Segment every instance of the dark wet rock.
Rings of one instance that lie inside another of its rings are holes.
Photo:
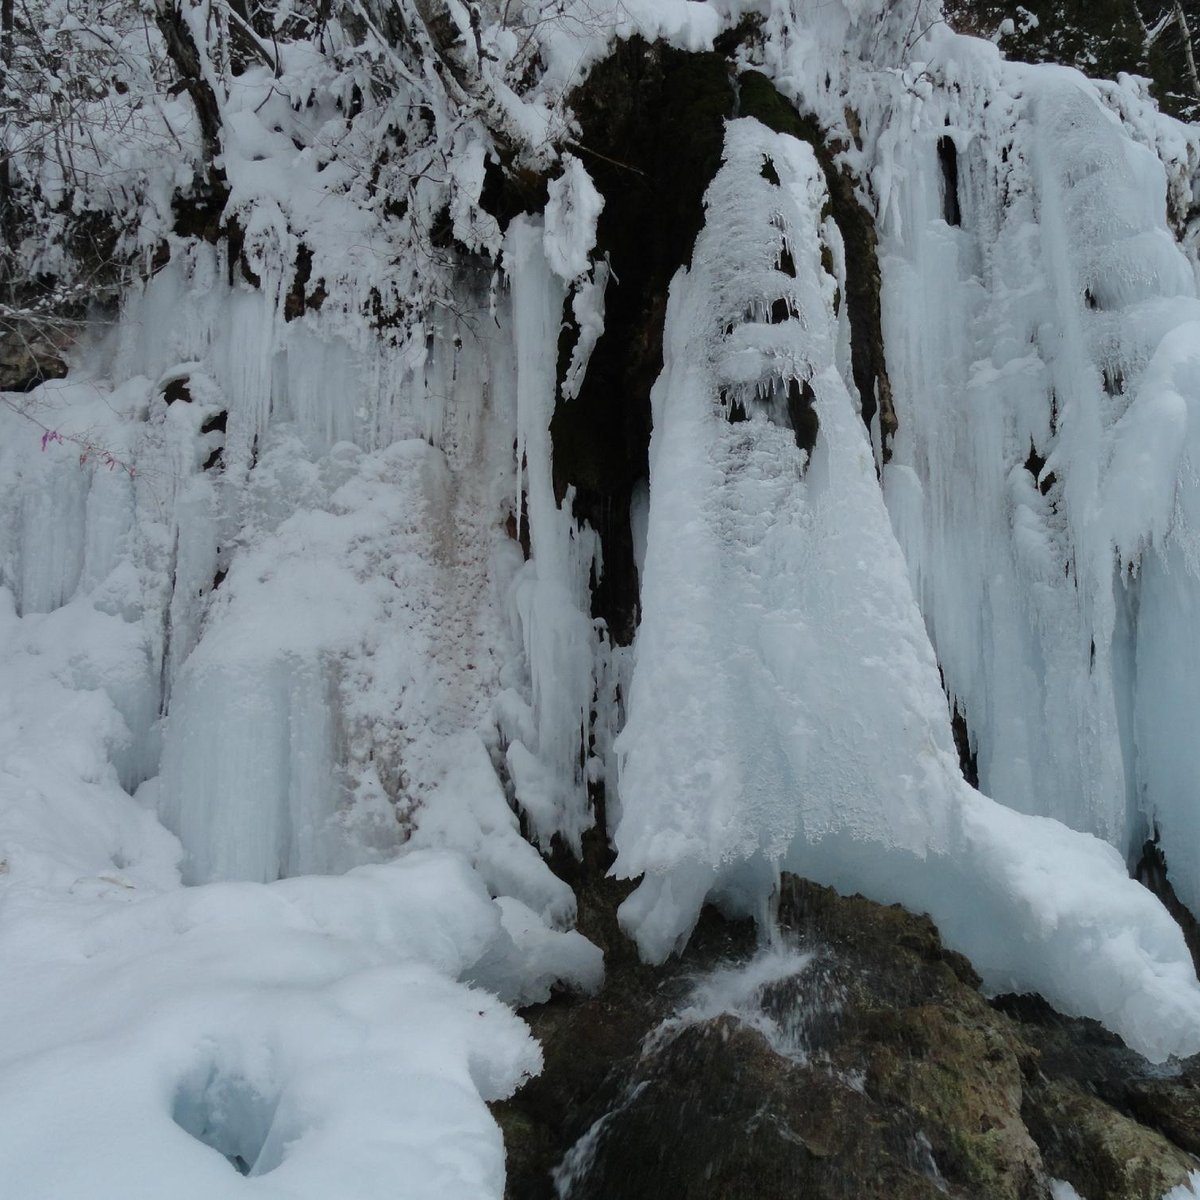
[[[571,95],[571,106],[581,130],[576,149],[605,201],[598,220],[595,259],[606,258],[614,280],[605,292],[604,330],[596,343],[576,397],[560,396],[551,423],[554,487],[560,504],[572,490],[574,514],[600,535],[604,568],[592,591],[592,615],[603,620],[617,644],[630,643],[638,620],[638,586],[629,513],[634,490],[647,478],[651,419],[650,392],[663,367],[662,344],[668,288],[678,268],[689,263],[695,239],[704,222],[703,194],[721,164],[725,120],[734,113],[736,99],[731,64],[719,53],[690,53],[636,37],[620,42]],[[559,376],[563,382],[578,334],[569,297],[563,315]]]
[[[619,1104],[625,1083],[637,1068],[644,1039],[684,1003],[697,976],[724,961],[749,959],[757,943],[751,925],[724,922],[707,909],[683,957],[659,969],[645,966],[616,927],[615,906],[630,889],[627,883],[604,879],[578,891],[580,929],[606,952],[606,981],[600,993],[591,997],[558,997],[522,1012],[543,1047],[544,1071],[528,1083],[513,1100],[491,1106],[505,1136],[507,1155],[507,1196],[512,1200],[541,1200],[555,1195],[550,1171],[594,1121]]]
[[[1041,1147],[1048,1172],[1071,1183],[1088,1200],[1113,1200],[1117,1197],[1160,1197],[1198,1167],[1194,1156],[1200,1145],[1200,1063],[1195,1060],[1165,1068],[1153,1068],[1095,1021],[1062,1016],[1038,997],[998,997],[994,1006],[1014,1018],[1023,1041],[1034,1051],[1034,1069],[1027,1072],[1022,1109],[1024,1120]]]
[[[1158,1200],[1171,1189],[1185,1182],[1196,1163],[1158,1132],[1122,1114],[1099,1098],[1065,1081],[1049,1080],[1042,1075],[1027,1087],[1024,1113],[1027,1125],[1038,1141],[1047,1170],[1053,1175],[1068,1180],[1086,1200],[1114,1200],[1135,1197]]]
[[[0,391],[27,392],[45,381],[64,377],[67,371],[65,355],[71,340],[62,330],[46,328],[36,329],[15,323],[10,326],[0,325]]]
[[[1200,1065],[1193,1062],[1178,1078],[1138,1079],[1130,1084],[1126,1093],[1126,1100],[1132,1113],[1139,1121],[1161,1131],[1177,1146],[1194,1156],[1200,1156]]]
[[[1144,843],[1141,855],[1133,869],[1134,877],[1156,896],[1181,928],[1194,964],[1200,973],[1200,924],[1194,914],[1180,900],[1169,878],[1168,864],[1156,831],[1154,837]]]
[[[1051,1178],[1066,1178],[1086,1200],[1156,1200],[1187,1177],[1200,1136],[1200,1063],[1164,1076],[1093,1022],[1065,1018],[1030,996],[986,1001],[969,962],[945,947],[930,919],[785,877],[778,903],[778,924],[792,964],[744,990],[733,1010],[689,1007],[698,978],[755,957],[754,932],[707,911],[684,957],[656,970],[636,962],[611,920],[622,886],[605,880],[581,906],[581,916],[609,949],[609,978],[601,994],[587,999],[560,998],[525,1013],[546,1051],[546,1070],[511,1101],[494,1109],[509,1146],[509,1200],[567,1197],[571,1200],[730,1200],[751,1195],[757,1200],[961,1197],[977,1200],[1046,1200]]]

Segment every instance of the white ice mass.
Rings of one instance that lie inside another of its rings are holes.
[[[222,102],[229,135],[224,165],[257,287],[221,248],[172,234],[170,264],[127,288],[117,316],[82,336],[67,377],[0,404],[0,1192],[26,1200],[153,1197],[500,1198],[504,1145],[486,1107],[540,1068],[539,1048],[511,1007],[602,981],[601,952],[574,929],[575,896],[540,854],[556,837],[575,851],[595,821],[589,788],[604,784],[616,875],[641,880],[620,916],[646,958],[661,961],[686,940],[705,901],[765,919],[780,870],[928,912],[994,991],[1038,991],[1064,1012],[1095,1017],[1152,1060],[1200,1052],[1200,988],[1179,927],[1128,871],[1144,840],[1157,835],[1182,901],[1200,909],[1200,258],[1181,228],[1200,165],[1200,133],[1156,112],[1136,80],[1097,84],[1066,68],[1005,63],[992,45],[916,19],[916,0],[626,1],[535,25],[544,76],[522,96],[495,77],[491,108],[554,160],[547,210],[500,226],[477,204],[494,128],[481,119],[441,128],[454,152],[408,191],[409,223],[444,206],[459,242],[492,255],[496,270],[441,274],[434,254],[390,275],[375,200],[317,132],[343,112],[335,55],[289,48],[278,77],[254,67]],[[765,18],[754,66],[837,137],[878,227],[883,330],[898,430],[866,429],[851,370],[845,249],[810,145],[733,116],[691,263],[673,279],[654,405],[649,490],[634,506],[642,620],[632,648],[615,647],[589,605],[601,541],[555,493],[551,438],[564,303],[584,331],[566,378],[577,389],[618,279],[594,250],[601,197],[580,154],[554,151],[563,93],[616,38],[642,33],[695,51],[751,9]],[[358,315],[373,287],[380,303],[409,289],[430,300],[424,319],[382,338]],[[150,248],[165,234],[172,165],[159,152],[135,168],[155,181],[138,236]],[[302,235],[331,299],[287,313],[288,265]],[[968,728],[980,789],[962,779],[950,710]],[[482,31],[493,63],[518,53],[511,29]],[[174,97],[161,117],[186,143],[191,117]]]

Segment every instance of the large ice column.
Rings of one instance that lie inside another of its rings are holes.
[[[600,568],[598,539],[593,531],[577,524],[572,515],[570,494],[559,504],[554,491],[550,426],[557,394],[557,351],[565,288],[548,261],[541,223],[520,217],[509,230],[504,261],[511,283],[512,328],[515,348],[518,481],[523,490],[532,556],[514,580],[511,601],[529,680],[527,707],[514,715],[509,707],[507,758],[516,792],[536,839],[545,845],[556,832],[577,848],[582,834],[592,823],[587,794],[586,760],[595,680],[596,632],[589,614],[591,575]]]
[[[959,773],[935,659],[876,478],[874,457],[855,401],[835,369],[834,281],[820,264],[822,177],[809,149],[747,120],[728,127],[725,163],[707,193],[708,222],[697,243],[691,272],[676,277],[668,312],[664,372],[655,389],[648,537],[629,721],[617,744],[622,757],[617,873],[644,877],[620,915],[647,958],[662,959],[686,938],[704,900],[712,895],[738,910],[762,912],[779,868],[932,913],[952,945],[971,955],[992,987],[1038,990],[1063,1009],[1103,1019],[1142,1051],[1158,1057],[1200,1046],[1200,994],[1181,934],[1155,899],[1127,877],[1120,855],[1091,836],[1011,812],[966,786]],[[797,444],[813,426],[801,409],[806,395],[820,423],[810,455]],[[790,246],[796,278],[774,269],[783,244]],[[790,406],[781,402],[776,379],[797,381]]]
[[[881,781],[862,777],[887,763],[886,745],[904,738],[905,706],[863,689],[861,675],[893,657],[929,656],[927,641],[880,607],[894,603],[897,587],[859,578],[896,565],[875,543],[888,530],[862,521],[875,489],[869,443],[834,366],[834,281],[820,265],[822,181],[811,151],[748,120],[729,125],[724,166],[705,197],[709,220],[696,246],[693,271],[674,282],[668,319],[664,374],[656,386],[650,501],[642,606],[628,724],[619,741],[624,814],[616,835],[619,870],[647,876],[624,912],[647,954],[661,958],[685,935],[704,896],[722,881],[766,895],[774,868],[795,840],[817,839],[843,824],[914,848],[938,843],[942,818],[914,786],[880,807]],[[798,446],[796,413],[787,412],[788,384],[801,407],[806,395],[821,424],[811,454]],[[927,721],[933,751],[950,745],[936,723]],[[787,249],[795,276],[778,269]]]
[[[647,876],[623,912],[646,954],[661,959],[686,935],[705,895],[718,886],[740,888],[764,901],[789,846],[845,828],[920,852],[943,843],[944,815],[919,772],[907,779],[894,769],[891,747],[909,744],[911,686],[900,681],[933,659],[906,588],[896,586],[900,562],[880,507],[869,442],[833,363],[836,344],[835,281],[820,264],[822,180],[810,149],[749,120],[728,127],[726,161],[707,194],[708,223],[696,246],[692,273],[675,279],[668,316],[664,374],[655,387],[649,522],[629,723],[619,739],[623,817],[616,833],[619,872]],[[922,721],[931,763],[951,746],[940,703]],[[796,442],[803,414],[787,412],[786,395],[802,410],[806,395],[821,424],[810,458]],[[795,274],[778,269],[787,249]]]

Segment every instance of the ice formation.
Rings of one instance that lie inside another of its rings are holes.
[[[714,894],[746,912],[766,902],[778,868],[928,912],[996,990],[1037,990],[1065,1010],[1099,1017],[1150,1056],[1188,1051],[1196,1043],[1200,996],[1180,932],[1149,893],[1128,878],[1121,854],[1054,821],[1031,822],[974,791],[961,778],[937,665],[882,498],[868,436],[836,364],[845,337],[834,311],[835,278],[820,265],[823,238],[837,246],[835,230],[818,225],[824,187],[815,158],[805,145],[746,120],[728,124],[725,162],[706,196],[708,220],[689,272],[676,278],[667,323],[666,365],[656,390],[643,608],[627,723],[618,741],[622,818],[615,831],[618,873],[645,878],[621,912],[647,957],[662,960],[686,938],[703,901]],[[811,453],[800,447],[806,387],[818,428]],[[785,297],[787,318],[769,324],[765,300]],[[794,280],[776,267],[785,244],[797,268]],[[730,421],[733,404],[742,405],[746,420]],[[763,178],[767,160],[780,183]]]
[[[663,959],[685,940],[706,900],[764,918],[781,869],[927,911],[994,989],[1037,989],[1064,1011],[1094,1016],[1152,1058],[1200,1050],[1200,991],[1179,928],[1127,871],[1146,837],[1157,836],[1182,899],[1200,908],[1196,607],[1200,591],[1200,317],[1195,240],[1183,237],[1200,137],[1154,111],[1135,80],[1097,85],[1066,69],[1005,64],[993,47],[921,19],[921,3],[764,3],[761,43],[741,53],[828,131],[878,227],[883,335],[898,429],[865,428],[853,374],[844,235],[827,211],[826,169],[808,143],[734,116],[692,260],[671,285],[662,373],[654,389],[650,479],[630,512],[643,618],[633,647],[616,647],[590,608],[603,546],[555,487],[550,421],[559,397],[576,395],[619,277],[595,250],[602,203],[581,152],[552,155],[562,95],[616,38],[641,34],[704,50],[743,5],[624,0],[538,26],[543,73],[525,97],[494,80],[505,118],[553,161],[546,210],[500,225],[479,206],[490,143],[478,121],[453,126],[446,174],[417,173],[403,218],[378,212],[362,183],[313,131],[341,121],[342,95],[294,45],[275,76],[252,67],[224,103],[231,210],[244,222],[242,253],[172,235],[170,264],[127,290],[118,318],[79,345],[70,376],[0,405],[0,1066],[0,1172],[23,1197],[229,1195],[382,1197],[402,1175],[409,1196],[500,1196],[503,1146],[484,1106],[538,1068],[538,1049],[506,1006],[600,983],[600,952],[573,929],[575,897],[538,850],[581,847],[602,785],[618,874],[641,880],[620,916],[648,959]],[[455,238],[492,264],[383,270],[387,247],[443,208]],[[327,295],[296,305],[289,268],[301,239]],[[167,232],[167,180],[136,234],[148,247]],[[980,790],[962,779],[950,711],[966,722]],[[516,61],[513,32],[481,33],[496,63]],[[581,331],[571,359],[559,361],[559,331],[568,308]],[[397,321],[382,337],[361,318],[370,300]]]

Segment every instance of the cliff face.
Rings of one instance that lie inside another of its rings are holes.
[[[760,1088],[774,1125],[760,1171],[838,1195],[865,1184],[834,1124],[870,1127],[876,1167],[904,1194],[1039,1195],[1063,1177],[1089,1197],[1158,1195],[1187,1177],[1187,1086],[1153,1102],[1147,1065],[1200,1050],[1200,989],[1180,924],[1200,906],[1195,609],[1198,604],[1196,130],[1158,112],[1139,80],[1093,81],[1066,67],[1006,62],[991,42],[953,33],[930,2],[729,5],[628,1],[610,10],[348,4],[311,14],[163,6],[152,32],[119,7],[105,19],[121,52],[92,83],[94,115],[43,141],[62,107],[30,108],[4,178],[17,233],[3,259],[14,372],[0,410],[0,885],[8,898],[0,939],[28,985],[4,993],[1,1027],[37,1033],[3,1046],[32,1119],[0,1134],[0,1156],[27,1195],[72,1195],[100,1159],[112,1193],[225,1196],[247,1172],[287,1195],[380,1196],[403,1173],[414,1196],[500,1196],[504,1146],[487,1108],[540,1069],[540,1050],[511,1010],[611,983],[593,1002],[553,1001],[530,1018],[552,1052],[545,1081],[500,1114],[524,1188],[557,1163],[565,1194],[624,1194],[618,1141],[667,1138],[659,1191],[683,1188],[702,1130],[740,1121]],[[782,872],[931,916],[940,930],[807,892],[833,928],[799,953],[831,954],[828,974],[796,967],[770,984],[771,1005],[851,1014],[782,1053],[751,1008],[730,1004],[644,1043],[684,986],[649,967],[685,950],[700,921],[700,964],[752,957],[746,925],[775,930]],[[1035,993],[1071,1018],[1066,1044],[1117,1035],[1076,1071],[1054,1032],[986,1006],[987,993]],[[871,981],[879,923],[926,946],[911,996]],[[735,1098],[662,1129],[694,1051]],[[108,221],[100,283],[114,307],[87,306],[81,228]],[[11,77],[33,88],[46,68],[18,21]],[[844,1117],[822,1123],[775,1111],[800,1086]],[[55,1066],[77,1026],[91,1046],[65,1073]],[[574,1078],[571,1044],[597,1036],[618,1072],[585,1050]],[[84,34],[50,8],[54,46]]]

